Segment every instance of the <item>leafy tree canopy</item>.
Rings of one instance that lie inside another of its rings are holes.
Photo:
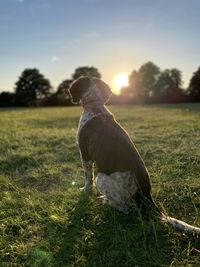
[[[196,102],[200,101],[200,66],[196,72],[195,71],[190,81],[189,86],[187,90],[187,92],[190,97],[193,101],[198,101]]]
[[[57,89],[56,96],[57,94],[57,99],[62,102],[63,101],[67,100],[65,99],[70,99],[70,97],[68,91],[68,87],[69,89],[71,82],[72,84],[72,80],[67,79],[60,83]]]
[[[175,68],[171,69],[166,69],[160,73],[160,74],[154,87],[153,94],[154,97],[158,97],[163,96],[161,97],[167,96],[171,96],[172,98],[174,94],[181,93],[182,91],[181,87],[182,85],[182,76],[181,71]]]
[[[82,76],[90,76],[98,78],[101,78],[101,74],[99,73],[98,69],[94,67],[89,67],[85,66],[83,67],[79,67],[76,69],[75,70],[74,74],[72,74],[72,78],[73,80],[77,79]]]
[[[52,88],[49,80],[45,78],[43,74],[40,73],[38,69],[34,68],[32,69],[25,69],[22,73],[15,85],[16,98],[18,103],[20,104],[27,105],[34,105],[38,104],[41,100],[49,96],[51,92],[51,88]]]
[[[160,74],[160,70],[158,66],[151,62],[148,62],[146,63],[140,67],[139,71],[139,75],[140,93],[141,95],[148,98],[151,95],[158,78],[159,74]]]
[[[183,98],[184,93],[181,87],[182,85],[182,76],[181,71],[175,68],[171,69],[168,69],[161,71],[159,67],[152,62],[147,62],[140,67],[138,71],[134,69],[129,78],[129,86],[122,90],[122,95],[131,96],[134,100],[139,101],[154,100],[159,101],[159,99],[162,101],[182,101],[184,97]]]
[[[148,62],[144,64],[143,64],[138,71],[134,70],[129,77],[129,92],[136,98],[140,98],[148,99],[152,93],[153,90],[158,78],[160,71],[159,67],[152,62]]]

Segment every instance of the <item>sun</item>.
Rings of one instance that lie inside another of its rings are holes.
[[[120,73],[116,75],[114,79],[114,87],[115,87],[114,89],[116,94],[120,94],[121,89],[124,87],[125,87],[129,85],[129,81],[128,74],[126,73]]]

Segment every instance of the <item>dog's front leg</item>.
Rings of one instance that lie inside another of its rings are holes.
[[[90,159],[90,161],[86,161],[82,160],[83,170],[84,168],[85,179],[85,183],[84,187],[83,187],[79,190],[86,192],[87,192],[91,191],[93,183],[93,163]]]

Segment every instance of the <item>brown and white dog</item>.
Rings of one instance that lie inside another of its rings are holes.
[[[85,175],[85,184],[82,190],[86,192],[91,190],[94,178],[93,169],[94,162],[97,169],[97,176],[95,180],[97,188],[101,194],[103,200],[124,213],[128,213],[131,202],[134,198],[138,208],[145,211],[154,210],[161,214],[162,220],[169,222],[178,228],[190,231],[194,231],[195,227],[186,224],[173,218],[163,215],[158,209],[152,199],[151,194],[151,184],[149,175],[144,163],[138,151],[127,133],[114,118],[114,117],[104,105],[108,100],[111,95],[111,91],[108,85],[100,79],[91,77],[81,77],[73,82],[69,89],[69,92],[73,103],[81,103],[83,107],[83,112],[79,124],[77,135],[77,139]],[[193,227],[192,229],[188,229],[188,227]],[[197,231],[200,231],[199,227]]]

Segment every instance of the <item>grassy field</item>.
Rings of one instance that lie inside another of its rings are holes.
[[[10,109],[0,109],[0,184],[1,188],[0,221],[1,234],[0,247],[1,255],[0,266],[75,266],[108,267],[195,266],[200,266],[200,237],[182,233],[170,226],[162,223],[155,218],[147,219],[141,218],[137,211],[128,215],[124,215],[110,207],[102,205],[95,193],[89,197],[78,191],[83,184],[83,173],[79,157],[79,153],[75,138],[77,126],[81,110],[79,107],[66,108]],[[145,161],[152,179],[152,194],[160,209],[173,216],[200,227],[200,105],[196,104],[177,105],[110,107],[116,118],[128,131]]]

